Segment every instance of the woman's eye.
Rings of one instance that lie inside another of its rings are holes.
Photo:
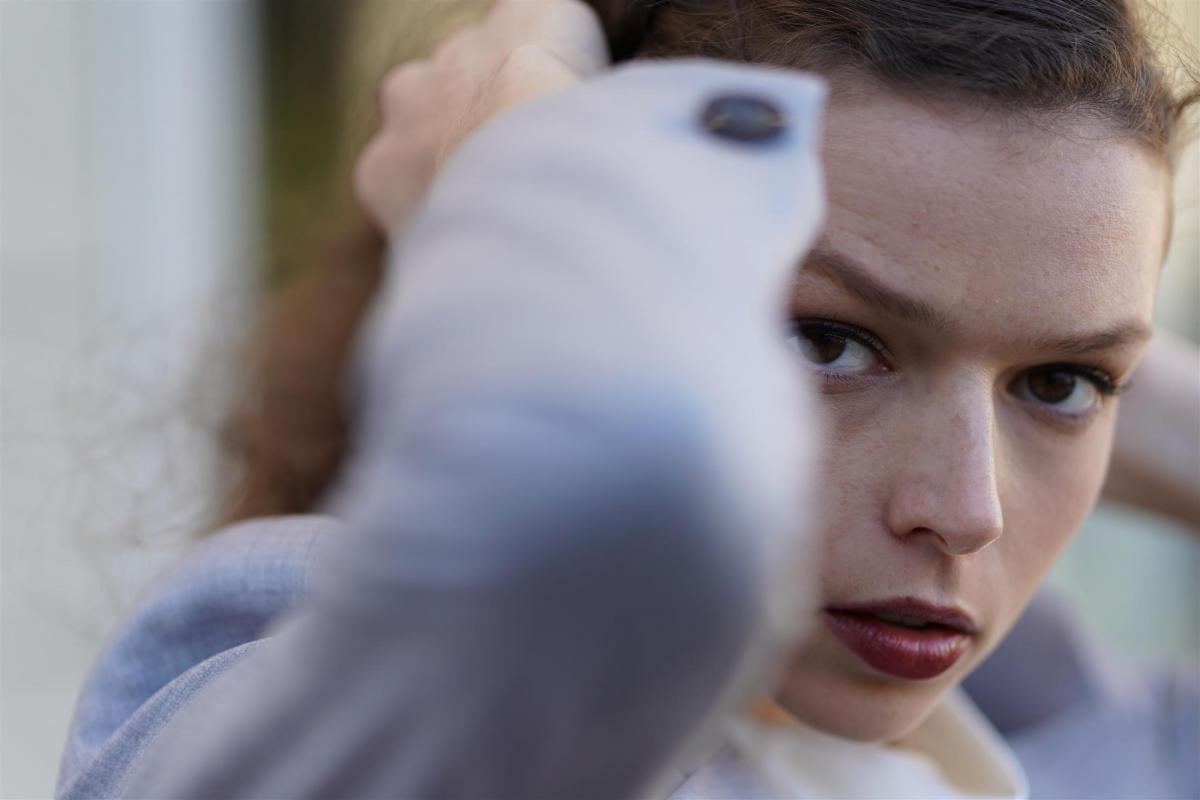
[[[839,327],[816,323],[799,324],[789,342],[821,373],[832,376],[856,376],[882,371],[886,369],[878,352],[873,346],[856,338],[854,334]]]
[[[1029,370],[1019,379],[1015,389],[1017,394],[1023,398],[1051,408],[1057,413],[1073,417],[1085,417],[1091,414],[1100,404],[1104,392],[1095,379],[1090,378],[1075,371],[1061,367],[1047,367]]]

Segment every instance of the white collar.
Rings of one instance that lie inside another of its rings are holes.
[[[735,797],[743,798],[802,797],[877,798],[884,786],[889,798],[988,798],[992,800],[1014,800],[1027,797],[1028,789],[1024,773],[1008,746],[960,690],[954,689],[932,713],[896,747],[839,738],[798,723],[784,726],[741,717],[727,724],[725,744],[680,783],[670,795],[671,799]]]

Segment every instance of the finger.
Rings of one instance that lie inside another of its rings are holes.
[[[537,45],[523,45],[512,52],[499,71],[490,92],[491,102],[496,110],[509,107],[548,93],[573,86],[578,83],[578,76],[573,67],[562,60],[556,53]]]
[[[536,32],[536,42],[558,57],[580,77],[590,76],[609,66],[609,48],[601,23],[595,11],[589,6],[575,0],[563,0],[555,3],[555,8],[542,17]]]
[[[444,85],[437,93],[438,102],[445,106],[457,101],[464,101],[495,75],[509,49],[492,31],[483,25],[477,24],[458,29],[437,46],[431,58]]]
[[[395,135],[381,134],[369,142],[354,166],[352,181],[355,196],[361,206],[384,233],[389,233],[403,221],[424,195],[433,177],[433,162],[428,156],[431,145]]]
[[[503,110],[560,89],[564,89],[578,84],[578,74],[555,54],[537,45],[522,45],[509,54],[491,77],[481,84],[462,114],[450,126],[441,143],[435,161],[438,169],[457,148],[464,137],[485,121]]]
[[[608,47],[599,18],[591,7],[579,0],[498,0],[484,24],[511,50],[525,44],[538,45],[555,54],[579,76],[590,76],[608,65]]]
[[[383,181],[387,160],[384,143],[377,137],[371,140],[359,156],[354,166],[352,177],[352,185],[357,202],[379,229],[386,231],[387,226],[380,187]]]
[[[377,94],[377,105],[381,122],[384,127],[391,127],[405,124],[406,120],[422,118],[428,111],[432,101],[429,86],[434,77],[431,63],[424,60],[416,60],[404,63],[390,70],[381,81]]]

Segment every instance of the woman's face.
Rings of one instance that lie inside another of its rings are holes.
[[[825,154],[829,200],[826,232],[798,278],[792,309],[800,357],[821,385],[828,437],[818,492],[824,503],[819,530],[823,555],[820,618],[798,648],[779,695],[782,705],[813,726],[856,740],[894,738],[912,727],[999,642],[1096,499],[1106,471],[1117,405],[1113,391],[1128,378],[1146,342],[1167,224],[1169,176],[1154,155],[1088,121],[1062,123],[917,102],[863,88],[833,102],[827,114]]]

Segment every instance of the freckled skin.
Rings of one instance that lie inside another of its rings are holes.
[[[799,646],[778,695],[780,702],[809,725],[862,741],[898,738],[917,724],[1002,638],[1098,497],[1111,446],[1117,398],[1102,398],[1095,413],[1082,423],[1070,423],[1012,389],[1028,368],[1064,362],[1101,366],[1119,380],[1132,372],[1145,341],[1078,356],[1046,351],[1027,340],[1092,332],[1129,319],[1149,325],[1169,210],[1169,174],[1155,154],[1087,119],[1048,121],[907,99],[868,87],[843,94],[836,89],[826,122],[825,160],[830,201],[825,237],[831,247],[870,267],[871,277],[946,312],[953,330],[934,331],[893,319],[808,269],[800,278],[793,309],[797,317],[834,320],[867,329],[884,342],[892,357],[891,371],[848,384],[826,383],[827,448],[819,478],[822,606],[908,596],[967,610],[980,630],[963,658],[945,674],[917,682],[874,672],[818,621]]]

